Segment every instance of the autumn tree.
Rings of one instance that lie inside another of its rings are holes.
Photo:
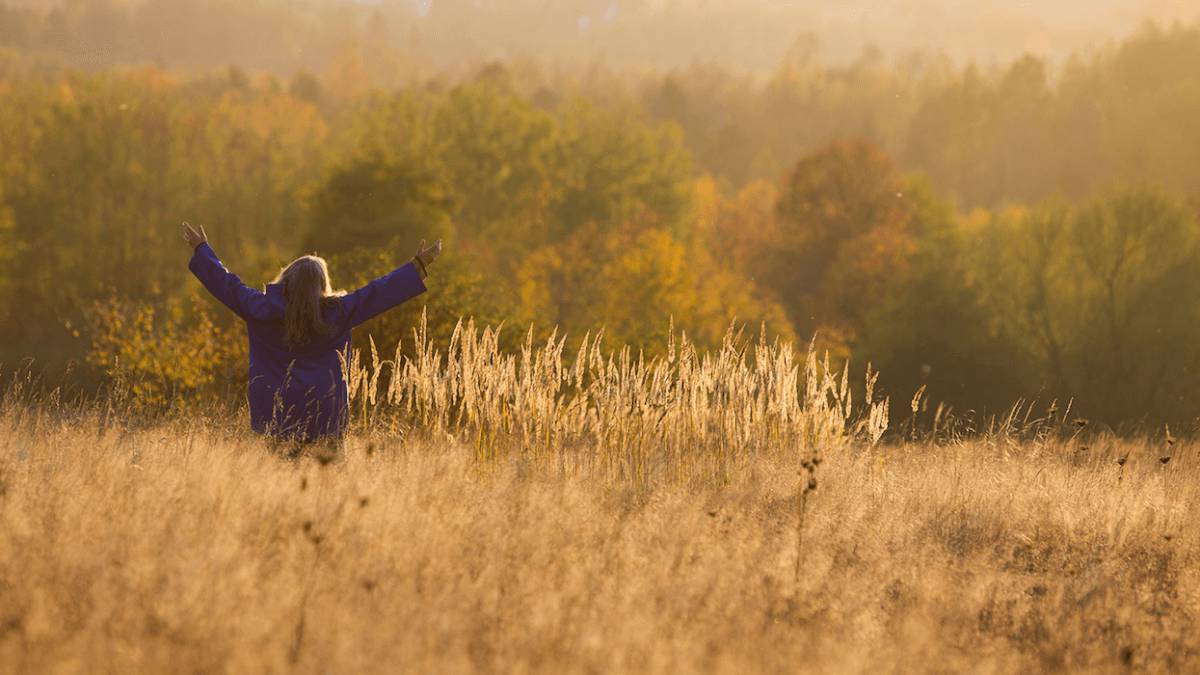
[[[780,295],[795,326],[804,334],[823,326],[842,332],[852,339],[870,308],[881,303],[894,279],[907,275],[911,256],[915,249],[912,198],[905,195],[905,181],[889,159],[875,147],[862,141],[837,142],[799,161],[784,179],[777,207],[781,237],[776,249],[762,252],[766,284]]]

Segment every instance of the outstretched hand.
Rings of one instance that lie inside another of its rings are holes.
[[[198,230],[194,228],[186,221],[182,222],[183,235],[193,250],[202,244],[207,243],[207,235],[202,225]]]
[[[424,238],[420,244],[414,257],[423,271],[441,255],[443,247],[443,242],[439,238],[433,245],[426,247]]]

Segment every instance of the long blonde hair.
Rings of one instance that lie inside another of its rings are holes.
[[[307,255],[297,259],[281,270],[273,283],[282,284],[285,303],[285,338],[290,349],[305,345],[315,337],[331,335],[336,329],[325,321],[321,311],[344,293],[332,289],[326,261],[322,258],[314,255]]]

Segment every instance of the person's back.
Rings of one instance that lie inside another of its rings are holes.
[[[326,335],[313,335],[303,344],[289,344],[285,321],[286,309],[283,283],[276,282],[266,286],[264,312],[246,317],[249,346],[249,371],[248,394],[252,428],[261,433],[307,441],[330,436],[340,436],[345,426],[345,403],[348,393],[343,375],[342,358],[348,351],[351,339],[351,326],[347,325],[339,301],[324,305],[321,312],[324,323],[334,328]]]
[[[324,259],[307,255],[286,266],[264,292],[249,288],[224,267],[208,243],[202,228],[199,232],[184,223],[184,234],[194,249],[189,268],[211,294],[246,321],[249,344],[249,370],[248,397],[252,429],[277,438],[306,442],[343,436],[347,421],[347,392],[341,360],[348,350],[353,327],[425,291],[425,267],[440,255],[441,241],[426,250],[423,244],[411,262],[353,292],[334,292]]]

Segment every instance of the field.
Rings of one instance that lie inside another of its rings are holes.
[[[995,424],[990,430],[932,436],[881,429],[880,408],[857,404],[840,372],[812,359],[793,363],[786,345],[744,348],[732,339],[719,354],[700,356],[683,344],[658,361],[605,357],[585,343],[571,360],[557,342],[505,357],[482,335],[464,330],[444,355],[424,350],[386,362],[364,358],[346,364],[358,379],[356,427],[341,456],[282,460],[265,441],[241,430],[245,420],[201,408],[139,419],[127,392],[71,404],[9,383],[0,420],[0,669],[9,672],[849,672],[1194,671],[1200,668],[1199,466],[1194,445],[1168,438],[1120,439],[1092,433],[1058,413]]]

